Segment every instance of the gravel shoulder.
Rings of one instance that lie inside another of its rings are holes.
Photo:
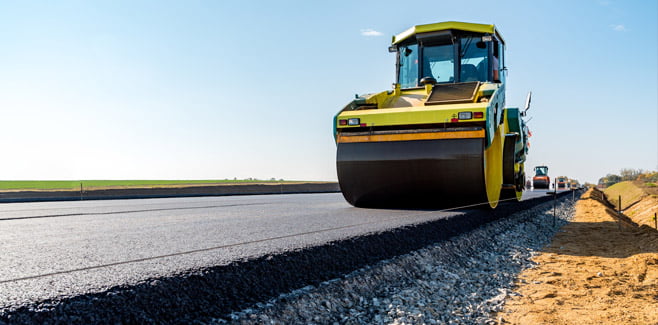
[[[516,281],[517,286],[514,290],[518,293],[506,302],[505,310],[496,316],[505,323],[518,324],[658,324],[658,232],[646,225],[639,227],[631,227],[619,224],[607,213],[603,205],[589,197],[588,191],[577,204],[574,221],[564,226],[549,245],[532,260],[537,265],[522,272]]]

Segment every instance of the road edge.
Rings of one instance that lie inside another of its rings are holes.
[[[39,202],[60,201],[100,200],[162,198],[218,196],[249,195],[285,194],[316,193],[330,193],[341,192],[337,182],[314,182],[312,183],[278,184],[249,184],[202,186],[185,187],[108,189],[93,189],[81,191],[36,191],[0,192],[0,203]]]

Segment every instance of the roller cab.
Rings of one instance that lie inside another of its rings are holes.
[[[504,40],[493,25],[451,22],[415,26],[393,38],[389,51],[396,54],[396,80],[392,90],[358,96],[344,107],[334,118],[334,135],[337,146],[337,174],[342,193],[348,202],[357,207],[452,207],[485,203],[494,208],[501,199],[520,199],[525,179],[523,164],[527,150],[527,129],[522,119],[523,112],[515,108],[505,108],[505,81]]]

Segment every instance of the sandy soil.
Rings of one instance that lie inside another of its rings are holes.
[[[549,247],[533,259],[538,263],[537,267],[525,271],[518,277],[516,290],[520,295],[509,299],[503,312],[499,313],[496,318],[507,324],[658,324],[658,232],[646,225],[640,228],[620,225],[607,213],[603,205],[589,197],[589,191],[577,202],[575,219],[558,233]]]

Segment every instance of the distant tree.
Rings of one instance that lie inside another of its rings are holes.
[[[643,182],[649,182],[654,183],[658,182],[658,172],[652,171],[645,171],[645,172],[640,175],[639,175],[637,179]]]
[[[605,179],[604,183],[606,187],[612,186],[613,185],[622,181],[622,177],[618,175],[612,174],[608,174],[603,178]]]
[[[635,169],[625,168],[620,170],[620,174],[622,181],[632,181],[637,179],[639,175],[643,174],[645,172],[641,169]]]
[[[598,183],[597,181],[598,186],[604,187],[606,183],[607,179],[605,177],[601,177],[600,179],[599,177]]]

